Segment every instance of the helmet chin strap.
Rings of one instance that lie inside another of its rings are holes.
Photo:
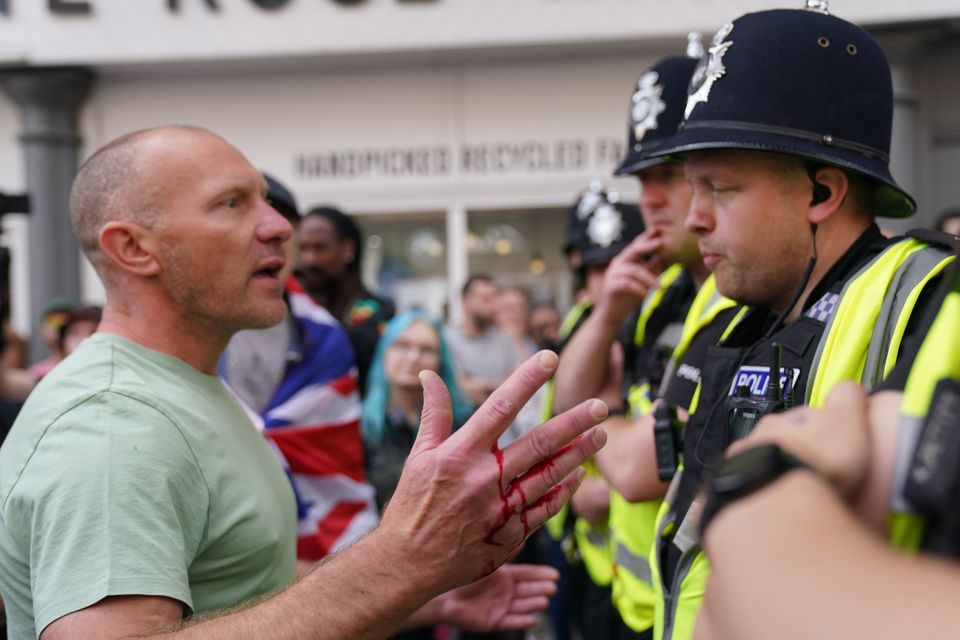
[[[817,251],[816,238],[817,224],[812,222],[810,226],[812,241],[812,247],[813,251],[803,274],[799,285],[787,306],[783,309],[765,333],[763,337],[765,339],[769,338],[778,328],[781,324],[786,316],[791,312],[805,289],[808,283],[817,262]]]

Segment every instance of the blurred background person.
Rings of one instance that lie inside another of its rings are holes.
[[[69,313],[67,321],[60,329],[60,340],[59,345],[64,357],[68,356],[88,337],[95,333],[100,322],[102,314],[102,308],[98,306],[80,306]]]
[[[530,335],[530,301],[529,294],[525,289],[518,287],[506,287],[497,294],[495,306],[494,326],[512,342],[519,361],[523,361],[538,350],[538,345]],[[546,393],[545,387],[541,387],[521,410],[514,421],[500,439],[500,447],[506,446],[540,423],[540,415]]]
[[[472,274],[462,288],[463,319],[459,325],[447,327],[445,336],[453,356],[459,383],[473,404],[479,406],[521,361],[512,340],[494,325],[498,288],[491,277],[485,274]]]
[[[361,392],[366,388],[366,378],[378,340],[387,321],[396,314],[394,302],[370,291],[362,282],[360,271],[363,244],[360,229],[355,221],[337,208],[330,206],[319,206],[308,211],[297,227],[296,238],[298,249],[298,277],[310,296],[340,321],[346,330],[354,350]]]
[[[68,320],[70,312],[75,306],[73,302],[65,300],[55,300],[48,303],[43,312],[41,324],[39,330],[43,341],[49,352],[46,357],[32,364],[27,370],[38,380],[44,376],[58,363],[63,359],[64,355],[61,348],[61,330]]]
[[[561,322],[561,316],[551,303],[541,303],[534,306],[530,314],[530,336],[538,348],[545,349],[558,350],[558,345]]]
[[[525,359],[537,351],[537,344],[530,335],[530,299],[527,291],[519,287],[508,287],[503,289],[498,293],[495,306],[494,325],[503,333],[511,339],[521,359]]]
[[[411,309],[388,322],[375,354],[368,379],[368,387],[362,410],[362,427],[367,475],[377,491],[377,503],[381,510],[392,495],[404,463],[417,434],[423,402],[423,390],[418,377],[420,370],[430,370],[439,374],[451,392],[454,430],[462,425],[472,413],[473,408],[457,384],[452,357],[443,339],[442,325],[423,311]]]
[[[10,318],[7,316],[0,321],[0,330],[2,330],[4,343],[2,358],[3,365],[9,369],[22,369],[26,366],[27,358],[28,345],[26,341],[12,326]]]

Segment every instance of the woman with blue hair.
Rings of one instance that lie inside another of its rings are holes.
[[[376,489],[378,506],[382,510],[394,491],[404,463],[416,438],[423,402],[423,391],[418,377],[420,370],[429,369],[440,375],[450,392],[453,412],[453,430],[459,428],[472,414],[473,408],[457,385],[452,357],[443,337],[442,326],[422,310],[412,310],[397,316],[389,321],[378,343],[367,381],[367,392],[362,409],[362,428],[365,452],[365,465],[368,479]]]

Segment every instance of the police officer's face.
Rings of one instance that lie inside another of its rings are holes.
[[[684,224],[692,196],[692,189],[684,174],[683,166],[678,163],[667,163],[643,169],[636,174],[641,186],[639,206],[646,227],[653,230],[663,243],[661,255],[666,263],[680,262],[686,264],[699,259],[696,236],[690,233]]]
[[[686,223],[687,228],[699,238],[699,246],[705,265],[716,275],[718,288],[721,293],[739,302],[779,311],[787,304],[799,285],[807,262],[813,253],[809,218],[810,184],[799,164],[796,171],[788,171],[790,159],[759,151],[721,150],[690,153],[685,164],[685,175],[692,185],[693,197]]]
[[[610,263],[598,264],[588,265],[585,269],[584,288],[589,299],[596,301],[601,299],[603,290],[603,278]]]

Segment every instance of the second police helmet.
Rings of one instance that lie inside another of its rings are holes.
[[[608,263],[639,234],[643,231],[643,224],[638,207],[620,202],[618,193],[613,190],[606,190],[597,183],[592,183],[590,189],[581,195],[571,211],[571,229],[575,229],[571,235],[576,237],[576,247],[580,256],[579,267],[594,265],[602,265]]]
[[[668,159],[652,156],[668,137],[676,132],[683,118],[690,78],[698,62],[698,57],[702,51],[698,34],[691,34],[687,57],[679,56],[665,58],[641,74],[629,104],[627,121],[628,129],[627,144],[624,156],[613,174],[618,176],[634,174],[648,167],[664,163]]]
[[[808,9],[780,9],[747,14],[720,28],[699,62],[691,80],[684,119],[677,134],[655,151],[657,156],[709,149],[756,149],[795,155],[853,171],[874,180],[879,186],[873,213],[885,217],[908,217],[916,211],[915,201],[896,182],[888,169],[893,110],[893,94],[890,66],[878,42],[862,28],[827,13],[826,2],[807,0]]]

